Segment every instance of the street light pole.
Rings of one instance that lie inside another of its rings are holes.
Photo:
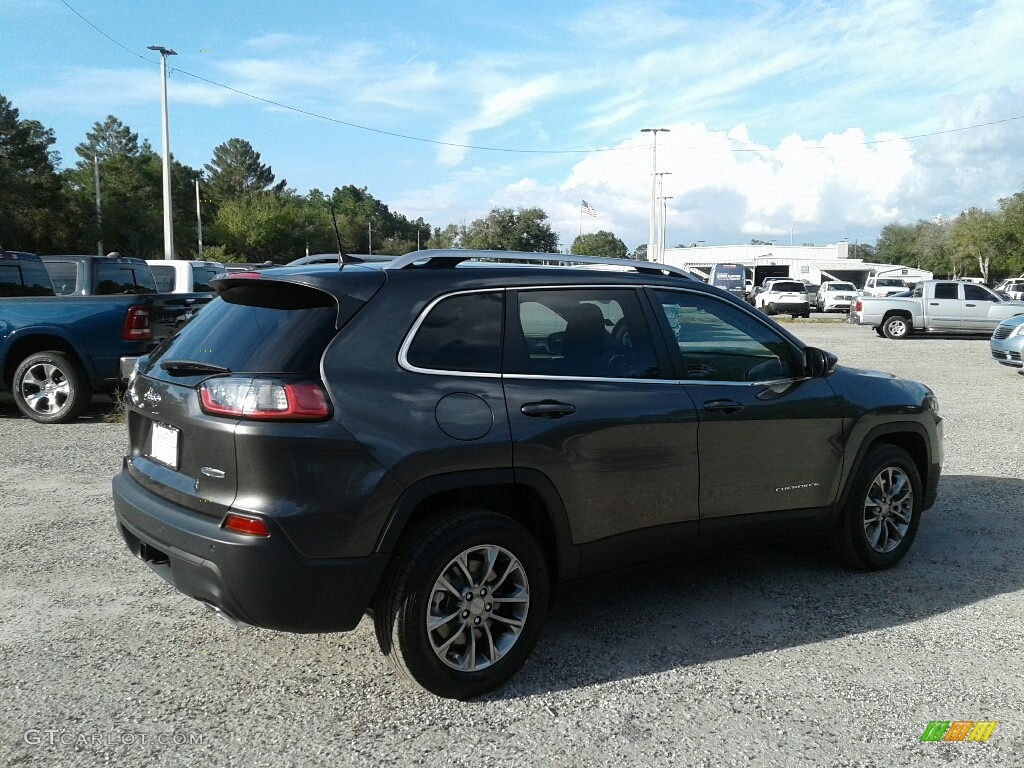
[[[660,260],[663,264],[665,260],[664,256],[667,243],[667,200],[673,199],[673,196],[661,196],[661,241],[659,249],[660,251]]]
[[[163,187],[164,258],[169,260],[174,258],[173,228],[172,223],[171,195],[171,177],[168,122],[166,57],[170,55],[177,55],[175,51],[161,46],[152,45],[147,49],[159,52],[161,56],[162,104],[162,129],[163,151],[162,165]]]
[[[657,147],[657,136],[658,132],[669,132],[670,129],[664,128],[643,128],[640,133],[653,133],[652,156],[652,168],[651,172],[652,176],[651,199],[649,226],[648,253],[648,260],[655,260],[652,255],[653,251],[657,248],[655,229],[656,231],[656,199]]]
[[[665,240],[663,232],[664,224],[664,216],[660,214],[655,236],[656,240],[656,252],[654,261],[663,262],[664,256],[664,242]],[[656,174],[657,180],[657,199],[663,199],[663,175],[671,175],[671,172],[660,172]]]

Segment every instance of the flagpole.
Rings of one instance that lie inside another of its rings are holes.
[[[583,211],[582,198],[581,203],[579,217],[579,236],[582,237],[582,221]]]

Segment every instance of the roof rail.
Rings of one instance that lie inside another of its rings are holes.
[[[559,266],[566,264],[584,264],[589,265],[627,267],[643,274],[679,276],[694,280],[698,279],[682,268],[665,264],[627,259],[576,255],[559,253],[524,252],[489,250],[457,249],[428,249],[411,252],[403,256],[395,258],[385,269],[392,270],[415,268],[453,267],[462,262],[472,260],[494,260],[504,262],[525,262],[529,263],[554,262]]]

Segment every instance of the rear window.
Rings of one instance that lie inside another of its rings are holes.
[[[50,276],[53,286],[55,292],[60,295],[68,295],[73,294],[77,291],[78,285],[78,264],[73,262],[44,262],[45,267]]]
[[[152,364],[162,359],[197,361],[225,367],[234,373],[317,375],[324,350],[337,333],[338,306],[332,297],[320,291],[276,282],[258,283],[228,288],[201,310],[192,321],[176,333],[149,358]],[[152,365],[147,374],[161,379],[165,375],[157,365]]]
[[[768,290],[776,292],[806,292],[804,283],[777,281],[779,282],[772,283]]]
[[[906,286],[903,280],[892,278],[878,278],[876,281],[876,286],[881,287],[898,287],[905,288]]]
[[[212,292],[213,290],[210,283],[217,275],[222,274],[224,270],[219,270],[213,267],[198,266],[193,265],[192,270],[193,280],[192,291],[197,292]]]
[[[42,264],[35,261],[25,260],[5,261],[0,266],[0,296],[8,297],[31,296],[50,296],[54,295],[49,276]]]
[[[157,289],[160,293],[167,293],[173,291],[174,279],[174,274],[175,270],[173,266],[165,265],[151,265],[151,269],[156,283]]]
[[[146,294],[157,293],[157,288],[152,271],[147,264],[136,264],[110,260],[96,260],[96,287],[95,294],[100,295],[123,294]]]

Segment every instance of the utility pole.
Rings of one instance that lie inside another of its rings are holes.
[[[167,97],[167,77],[166,60],[168,55],[177,55],[175,51],[161,46],[148,46],[148,49],[159,52],[161,56],[162,104],[162,130],[163,152],[162,164],[163,186],[164,258],[169,260],[174,259],[173,226],[171,203],[171,177]]]
[[[673,199],[673,196],[661,196],[661,225],[660,259],[663,264],[665,257],[664,255],[667,244],[667,200]]]
[[[658,132],[669,132],[671,129],[663,128],[643,128],[640,133],[652,133],[653,137],[652,152],[652,178],[650,212],[648,248],[648,260],[657,261],[656,256],[657,245],[656,236],[656,213],[657,203],[656,199],[657,195],[656,189],[657,159],[657,136]]]
[[[100,183],[98,165],[98,155],[94,154],[94,171],[95,191],[96,209],[97,225],[99,236],[97,243],[97,255],[102,257],[104,254],[102,235],[102,221],[100,191]]]
[[[202,222],[201,217],[199,181],[197,177],[195,181],[196,201],[197,224],[198,240],[198,255],[201,260],[203,251]]]

